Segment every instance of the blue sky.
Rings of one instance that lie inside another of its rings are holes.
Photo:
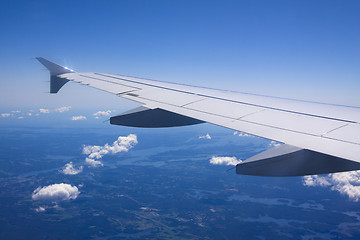
[[[81,108],[107,108],[128,109],[136,105],[106,93],[74,84],[68,84],[56,95],[45,94],[48,90],[48,74],[33,57],[41,56],[67,66],[79,72],[108,72],[204,86],[326,102],[353,105],[360,105],[360,87],[360,1],[171,1],[32,1],[0,0],[0,28],[1,32],[0,45],[0,107],[6,108],[37,107],[53,108],[70,105]]]

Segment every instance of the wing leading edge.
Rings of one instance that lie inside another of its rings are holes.
[[[189,125],[207,122],[239,131],[274,140],[285,144],[279,147],[266,151],[244,161],[236,166],[236,173],[241,174],[264,176],[296,176],[356,170],[360,169],[360,108],[325,104],[251,94],[197,87],[112,74],[96,73],[78,73],[42,58],[37,58],[50,72],[50,93],[57,93],[63,85],[70,81],[93,87],[142,104],[144,106],[111,118],[110,124],[140,127],[168,127]]]

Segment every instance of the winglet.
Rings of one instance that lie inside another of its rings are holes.
[[[50,72],[51,76],[54,76],[66,73],[73,73],[74,71],[65,67],[59,65],[55,63],[48,61],[48,60],[41,57],[37,57],[36,59],[47,68]]]
[[[56,93],[60,90],[62,86],[66,84],[69,80],[62,78],[61,78],[57,76],[63,74],[68,73],[74,73],[74,71],[65,67],[59,65],[55,63],[49,61],[41,57],[37,57],[36,59],[47,68],[50,72],[50,93]]]

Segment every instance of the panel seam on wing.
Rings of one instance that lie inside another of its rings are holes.
[[[328,131],[325,133],[320,136],[322,137],[327,137],[325,135],[330,133],[334,131],[349,125],[350,124],[347,124],[343,125]]]
[[[92,79],[104,82],[106,82],[119,85],[127,87],[134,88],[138,90],[140,90],[142,89],[134,86],[131,86],[124,84],[119,83],[107,80],[97,78],[93,77],[80,74],[79,75],[79,76]]]

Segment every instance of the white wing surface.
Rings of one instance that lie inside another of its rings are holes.
[[[96,73],[78,73],[48,61],[42,58],[37,59],[51,71],[51,92],[55,93],[68,81],[73,81],[111,93],[121,97],[141,103],[142,107],[111,118],[111,124],[142,127],[166,127],[188,125],[206,122],[280,142],[286,144],[255,156],[236,166],[237,173],[244,174],[266,176],[292,176],[325,173],[360,169],[360,108],[325,104],[227,91],[211,89],[112,74]]]

